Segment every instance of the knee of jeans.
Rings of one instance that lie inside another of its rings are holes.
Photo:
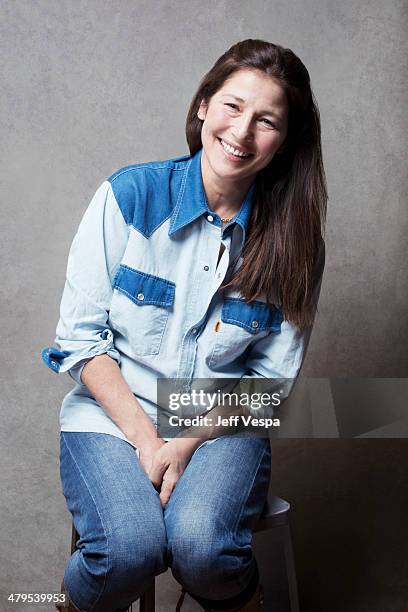
[[[171,536],[168,535],[168,548],[171,571],[176,579],[189,591],[198,595],[207,596],[210,591],[214,599],[225,596],[225,584],[239,572],[251,558],[251,545],[243,549],[237,546],[230,533],[223,531],[220,524],[215,521],[208,522],[204,521],[195,523],[187,522],[180,524],[178,529],[171,531]],[[238,548],[241,554],[237,554]]]
[[[83,535],[80,547],[69,560],[64,577],[65,584],[72,599],[81,610],[91,608],[97,610],[108,609],[111,601],[123,601],[123,606],[128,605],[132,596],[138,596],[152,577],[166,570],[167,539],[164,525],[154,521],[148,521],[144,516],[142,521],[133,516],[127,516],[127,523],[123,520],[113,523],[98,533]]]
[[[125,575],[131,580],[133,576],[142,577],[159,574],[167,568],[166,563],[167,544],[165,528],[161,525],[150,525],[148,528],[144,522],[137,525],[128,524],[125,528],[117,528],[108,539],[108,544],[109,566],[113,575]]]
[[[127,524],[114,525],[110,533],[89,543],[76,552],[82,557],[82,565],[88,574],[96,579],[108,576],[115,578],[138,575],[146,576],[164,571],[167,548],[167,542],[165,529],[163,525],[151,525],[147,527],[145,523],[137,525],[130,520]]]

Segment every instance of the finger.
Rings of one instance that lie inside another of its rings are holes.
[[[164,507],[168,502],[175,485],[175,482],[170,480],[163,480],[161,490],[159,495],[162,506]]]
[[[162,484],[164,474],[167,469],[167,466],[161,462],[155,461],[153,457],[150,469],[148,475],[155,488],[159,489]]]

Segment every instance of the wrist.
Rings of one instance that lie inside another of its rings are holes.
[[[208,438],[204,437],[187,437],[184,431],[184,435],[175,437],[175,439],[180,446],[185,449],[189,449],[193,452]]]
[[[130,432],[125,432],[126,437],[138,448],[157,448],[158,442],[163,441],[152,421],[151,422],[149,418],[149,422],[143,423],[143,427],[140,423],[136,431],[134,429]]]

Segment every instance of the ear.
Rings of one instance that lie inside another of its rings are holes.
[[[203,99],[200,104],[199,108],[197,112],[197,116],[200,120],[204,121],[204,120],[206,116],[208,106],[206,102]]]

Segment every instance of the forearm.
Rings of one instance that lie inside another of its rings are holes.
[[[229,434],[237,433],[237,427],[233,427],[229,430],[227,426],[218,424],[219,419],[237,415],[248,415],[248,410],[242,407],[240,403],[235,398],[231,398],[228,405],[217,405],[209,411],[205,411],[201,416],[208,417],[208,422],[204,425],[191,426],[183,430],[178,437],[183,438],[196,438],[198,445],[207,440],[212,439]]]
[[[81,381],[89,390],[95,399],[118,426],[129,440],[139,447],[143,444],[153,443],[158,438],[155,426],[140,404],[123,377],[117,362],[107,355],[103,354],[90,359],[83,368],[81,376]]]

